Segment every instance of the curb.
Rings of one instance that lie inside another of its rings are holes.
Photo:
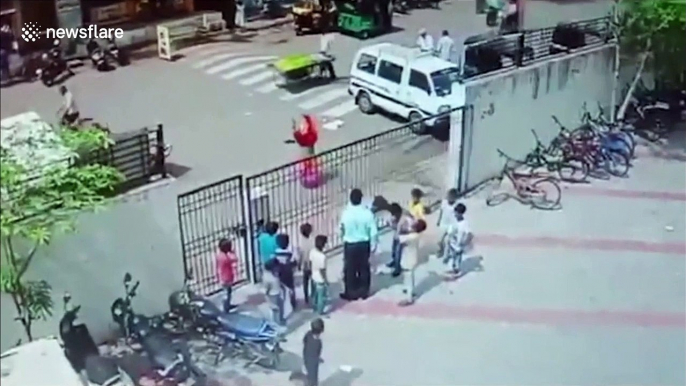
[[[243,28],[242,30],[250,32],[253,32],[265,30],[285,25],[293,23],[291,18],[287,18],[283,20],[279,20],[272,22],[264,24],[266,25],[252,27],[248,26]]]

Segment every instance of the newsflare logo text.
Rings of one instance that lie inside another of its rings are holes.
[[[123,37],[124,33],[122,28],[100,28],[95,25],[91,25],[87,27],[69,28],[48,28],[45,30],[45,34],[48,39],[78,38],[83,39],[120,39]],[[41,36],[41,29],[39,25],[35,23],[26,23],[22,29],[21,37],[27,42],[36,42]]]

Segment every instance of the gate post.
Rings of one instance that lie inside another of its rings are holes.
[[[461,168],[462,161],[463,123],[465,106],[463,106],[450,111],[450,119],[449,150],[448,157],[449,167],[445,182],[445,189],[457,188],[459,191],[460,187],[459,175]]]
[[[247,230],[246,235],[248,256],[250,264],[248,264],[250,281],[257,284],[261,279],[260,262],[256,239],[258,235],[257,223],[261,221],[264,225],[269,219],[269,212],[270,202],[268,193],[259,186],[252,187],[251,178],[247,178],[244,185],[244,200],[243,205],[244,215],[247,220]]]

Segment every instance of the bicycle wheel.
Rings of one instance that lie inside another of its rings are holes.
[[[535,208],[543,210],[554,210],[560,208],[561,190],[556,180],[550,178],[537,181],[531,185],[532,190],[533,190],[528,198],[528,202]]]
[[[575,157],[564,160],[558,166],[558,173],[561,180],[571,182],[585,182],[589,176],[590,170],[590,166],[582,158],[578,157]]]
[[[486,204],[491,207],[499,205],[506,201],[510,198],[510,194],[506,192],[505,192],[497,194],[493,195],[493,194],[489,195],[486,199]]]
[[[610,151],[605,154],[606,161],[605,164],[606,171],[610,174],[616,177],[624,177],[627,175],[630,168],[630,162],[628,156],[620,152],[614,151]]]

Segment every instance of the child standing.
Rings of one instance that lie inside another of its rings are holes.
[[[447,241],[447,236],[449,228],[456,223],[455,208],[457,204],[458,194],[457,189],[450,189],[447,193],[446,198],[442,200],[439,212],[437,224],[441,232],[441,236],[439,240],[438,251],[438,256],[443,259],[445,259],[448,248],[446,247]]]
[[[324,323],[322,319],[318,318],[311,322],[311,328],[305,335],[303,339],[303,357],[306,376],[306,386],[318,386],[318,375],[319,365],[321,361],[322,347],[321,335],[324,331]]]
[[[465,220],[466,207],[464,204],[460,203],[455,206],[455,212],[456,220],[455,224],[450,227],[448,238],[448,246],[449,250],[444,260],[445,263],[451,262],[451,272],[455,277],[459,277],[460,273],[460,267],[464,253],[471,243],[473,236],[470,228],[466,219]]]
[[[274,254],[275,258],[278,262],[278,277],[281,283],[285,286],[289,293],[288,296],[294,311],[296,307],[296,302],[294,272],[297,265],[294,259],[292,251],[290,249],[290,240],[288,234],[277,234],[276,241],[277,248]]]
[[[324,314],[328,296],[327,260],[324,251],[328,240],[326,235],[317,235],[315,238],[314,247],[310,253],[310,259],[312,267],[313,297],[313,307],[315,312],[320,315]]]
[[[404,255],[403,266],[406,270],[404,278],[404,287],[403,291],[407,297],[400,302],[401,307],[413,304],[415,299],[415,272],[420,263],[420,257],[419,253],[421,237],[420,236],[426,229],[426,222],[423,220],[417,220],[413,225],[410,233],[399,236],[399,241],[404,247]]]
[[[391,252],[391,261],[386,266],[392,269],[392,276],[395,277],[399,276],[402,272],[401,262],[402,258],[403,246],[399,240],[399,236],[410,232],[413,221],[414,220],[405,214],[401,206],[397,203],[392,203],[389,209],[392,220],[391,224],[394,231]]]
[[[233,246],[231,241],[227,239],[223,239],[219,241],[218,252],[216,256],[216,268],[219,282],[224,289],[226,295],[223,304],[224,312],[228,312],[237,307],[231,304],[232,296],[232,289],[235,279],[235,270],[237,262],[237,258],[233,250]]]
[[[411,190],[411,198],[408,209],[414,220],[425,220],[425,217],[427,209],[422,201],[424,194],[420,189],[416,188]]]
[[[310,254],[314,247],[314,241],[311,236],[312,232],[312,225],[308,223],[305,223],[300,226],[300,236],[298,246],[298,267],[303,271],[302,282],[304,299],[307,304],[311,303],[309,297],[311,286],[312,271],[310,259]]]
[[[273,322],[278,325],[283,327],[285,325],[284,310],[284,301],[285,297],[283,293],[282,285],[277,277],[278,273],[278,268],[279,262],[275,259],[273,259],[264,264],[264,272],[262,280],[265,290],[265,294],[271,310]]]

